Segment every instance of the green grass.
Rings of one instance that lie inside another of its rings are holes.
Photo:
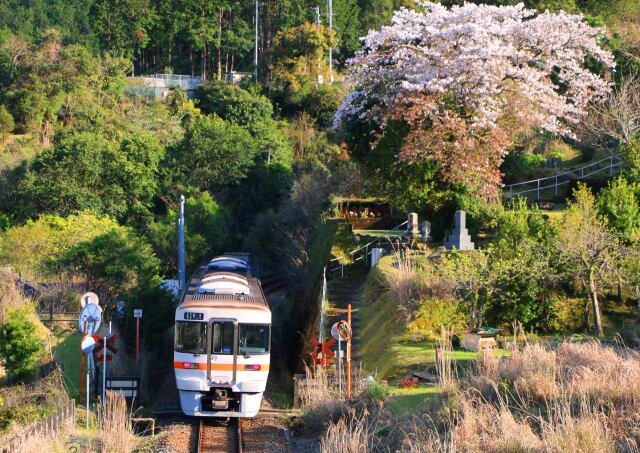
[[[53,353],[56,361],[62,364],[65,384],[68,393],[71,398],[78,398],[79,394],[78,390],[79,384],[79,379],[81,355],[80,345],[82,336],[77,330],[66,330],[56,335],[56,343],[53,347]]]
[[[396,237],[404,232],[404,230],[372,230],[354,229],[353,231],[354,235],[367,236],[373,238],[377,238]]]
[[[393,414],[400,416],[423,412],[426,406],[440,395],[440,388],[434,385],[422,384],[414,388],[399,388],[398,381],[412,376],[414,372],[427,371],[435,374],[435,350],[438,343],[433,339],[419,340],[404,326],[395,303],[389,295],[381,290],[378,281],[384,278],[384,269],[392,263],[389,257],[382,259],[377,268],[371,273],[362,293],[362,300],[359,307],[360,329],[358,336],[358,354],[367,373],[376,373],[378,379],[388,379],[390,394],[385,404]],[[452,352],[452,358],[456,364],[458,376],[462,376],[477,357],[478,353],[457,349]],[[507,351],[497,349],[496,354],[505,355]]]
[[[422,411],[428,402],[433,400],[439,396],[441,392],[437,386],[431,385],[421,385],[413,388],[394,388],[391,393],[385,404],[386,408],[390,410],[395,415],[402,416]]]

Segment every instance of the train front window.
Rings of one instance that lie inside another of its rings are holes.
[[[179,321],[176,322],[175,335],[175,351],[182,353],[191,353],[195,355],[206,353],[206,334],[207,324],[200,322],[185,322]]]
[[[246,355],[266,354],[269,353],[270,345],[270,325],[266,324],[239,324],[239,354]]]
[[[233,354],[234,348],[233,341],[234,343],[234,326],[232,322],[213,322],[212,348],[211,351],[214,354]]]

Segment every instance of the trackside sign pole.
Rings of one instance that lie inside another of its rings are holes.
[[[347,341],[347,347],[346,366],[347,370],[346,371],[346,396],[349,400],[351,396],[351,338],[352,334],[351,331]],[[348,316],[347,321],[350,329],[351,327],[351,304],[348,304],[348,310],[347,312]]]
[[[139,362],[139,340],[140,324],[140,320],[142,317],[142,309],[134,309],[134,316],[136,319],[136,362],[140,363]]]

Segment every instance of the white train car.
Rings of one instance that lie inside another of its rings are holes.
[[[186,415],[217,417],[253,417],[258,413],[266,385],[270,363],[271,329],[271,313],[257,275],[257,266],[248,254],[228,254],[213,259],[198,269],[188,283],[180,304],[176,310],[175,324],[174,367],[181,408]]]

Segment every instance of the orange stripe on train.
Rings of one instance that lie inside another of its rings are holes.
[[[174,368],[178,369],[207,370],[207,364],[199,362],[174,362]],[[236,371],[269,371],[269,364],[236,364]],[[211,363],[210,369],[213,371],[233,371],[233,364],[225,364]]]

